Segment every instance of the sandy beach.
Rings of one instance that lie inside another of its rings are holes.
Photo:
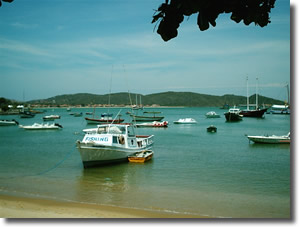
[[[0,217],[3,218],[207,218],[199,216],[180,214],[176,214],[164,212],[147,211],[143,210],[129,208],[125,208],[101,205],[87,204],[72,202],[66,202],[51,200],[36,198],[15,197],[15,196],[0,195]]]

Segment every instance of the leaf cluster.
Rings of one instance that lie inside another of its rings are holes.
[[[180,24],[183,20],[185,16],[189,16],[193,14],[198,14],[197,19],[197,23],[200,30],[203,31],[207,30],[211,26],[216,27],[216,20],[221,13],[231,13],[231,19],[237,23],[243,21],[246,26],[253,22],[257,25],[263,27],[272,21],[269,20],[269,14],[274,5],[276,0],[169,0],[165,0],[165,3],[162,3],[156,11],[153,17],[152,23],[158,22],[159,24],[157,31],[165,42],[177,36],[178,32],[177,30]]]
[[[1,1],[10,3],[14,0],[0,0],[0,8],[2,6],[2,2]]]

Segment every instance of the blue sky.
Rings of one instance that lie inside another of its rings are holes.
[[[287,99],[285,84],[290,84],[290,2],[286,0],[276,0],[275,7],[270,14],[272,23],[263,28],[254,25],[246,26],[242,23],[238,24],[230,19],[230,13],[219,16],[216,27],[203,32],[198,29],[195,16],[187,17],[180,26],[178,37],[165,43],[157,33],[153,31],[155,25],[151,23],[153,12],[164,0],[44,0],[15,0],[11,4],[4,3],[0,9],[0,71],[1,85],[0,96],[23,101],[50,97],[63,94],[83,93],[103,94],[128,91],[135,93],[147,94],[168,91],[188,91],[206,94],[219,95],[227,94],[246,95],[246,75],[249,79],[249,94],[255,93],[256,76],[259,78],[259,91],[261,95],[283,100]]]

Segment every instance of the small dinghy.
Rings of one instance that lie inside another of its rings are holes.
[[[207,132],[213,132],[213,133],[217,132],[217,127],[213,125],[212,125],[207,128]]]
[[[220,115],[213,111],[211,111],[205,114],[206,118],[220,118]]]
[[[22,128],[26,130],[50,130],[64,128],[59,124],[58,123],[52,124],[47,124],[49,123],[43,124],[35,123],[32,125],[26,126],[20,125],[19,128]]]
[[[130,162],[139,163],[143,163],[151,159],[153,155],[153,151],[151,150],[147,150],[140,152],[136,153],[133,155],[128,156],[128,161]]]

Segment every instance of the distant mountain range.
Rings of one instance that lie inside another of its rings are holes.
[[[158,93],[146,95],[134,94],[124,93],[126,92],[100,95],[85,93],[72,94],[62,95],[57,96],[46,99],[34,100],[26,102],[30,104],[53,105],[80,105],[84,106],[97,104],[104,105],[109,104],[109,100],[111,105],[120,105],[118,106],[136,104],[136,100],[141,101],[144,106],[150,106],[154,105],[165,106],[172,106],[201,107],[212,107],[223,106],[225,103],[231,106],[243,104],[246,104],[247,100],[245,96],[228,95],[219,96],[195,93],[191,92],[168,92]],[[283,104],[285,102],[262,96],[259,96],[258,100],[260,105],[263,104],[269,105],[276,104]],[[251,104],[254,104],[256,98],[254,94],[249,98]]]

